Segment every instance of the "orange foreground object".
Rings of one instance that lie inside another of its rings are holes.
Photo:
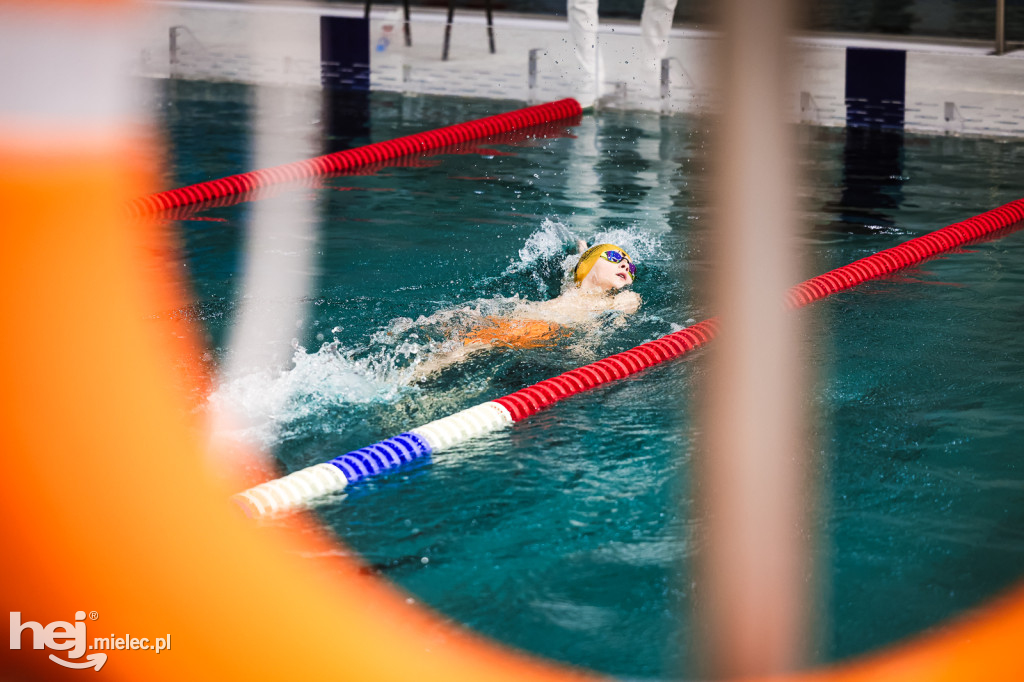
[[[188,420],[188,395],[178,389],[174,354],[188,348],[154,315],[168,310],[178,300],[151,262],[158,234],[154,225],[128,223],[123,202],[144,192],[143,168],[128,155],[95,154],[50,161],[0,151],[0,224],[3,230],[0,297],[4,326],[0,372],[5,381],[0,434],[5,461],[0,493],[3,561],[2,605],[26,622],[74,621],[76,611],[95,612],[97,619],[84,621],[89,636],[170,637],[167,651],[112,651],[99,674],[103,679],[192,680],[256,679],[431,680],[565,680],[585,674],[518,655],[408,605],[397,590],[360,572],[358,562],[346,557],[318,563],[300,555],[337,555],[337,548],[304,521],[287,529],[258,528],[238,516],[228,502],[230,488],[213,483],[204,469],[198,426]],[[844,667],[795,676],[805,680],[1024,680],[1024,589],[1017,590],[977,615],[920,640]],[[4,648],[1,669],[37,679],[85,674],[58,666],[46,654],[67,657],[67,652],[31,649],[32,631],[25,631],[21,651]]]
[[[328,679],[345,680],[562,680],[573,672],[514,654],[406,604],[404,594],[361,573],[357,561],[341,558],[317,563],[301,555],[330,556],[339,552],[302,521],[286,529],[258,528],[241,517],[228,500],[233,487],[213,482],[205,469],[199,427],[190,420],[188,394],[179,389],[175,355],[187,347],[157,316],[173,309],[175,297],[152,265],[157,226],[128,222],[124,204],[147,190],[145,169],[131,155],[104,150],[52,159],[11,152],[0,139],[0,221],[4,245],[0,253],[0,311],[4,319],[0,372],[5,381],[0,421],[0,448],[5,456],[0,488],[2,571],[0,602],[6,611],[20,613],[20,623],[75,622],[76,611],[97,614],[82,621],[89,637],[170,638],[168,650],[112,650],[99,673],[63,668],[48,655],[68,660],[70,651],[32,649],[33,630],[22,631],[20,651],[3,646],[0,670],[14,677],[44,679],[77,676],[130,680]]]
[[[33,629],[21,632],[21,649],[0,648],[0,671],[14,679],[217,680],[501,681],[591,679],[595,676],[517,654],[411,606],[397,589],[362,573],[358,561],[344,557],[315,562],[310,556],[337,556],[339,547],[302,519],[286,528],[257,527],[238,515],[228,500],[234,486],[215,482],[205,469],[200,429],[190,415],[188,391],[181,384],[178,365],[197,348],[178,328],[159,318],[183,299],[155,264],[164,240],[154,223],[130,223],[124,208],[129,199],[146,194],[150,158],[131,144],[45,157],[0,138],[0,316],[0,374],[5,382],[0,417],[0,448],[5,462],[0,483],[0,546],[3,550],[0,604],[24,623],[80,623],[91,645],[96,637],[166,638],[167,650],[108,650],[100,672],[67,669],[50,657],[72,661],[68,648],[32,649]],[[933,634],[842,668],[806,673],[792,679],[830,681],[978,680],[1016,682],[1024,678],[1024,590],[1020,588],[973,616]]]

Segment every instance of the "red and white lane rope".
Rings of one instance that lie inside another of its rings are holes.
[[[252,516],[286,511],[302,506],[320,496],[346,488],[348,484],[523,420],[542,409],[567,397],[633,374],[702,346],[714,337],[717,323],[714,317],[687,328],[527,387],[506,396],[470,408],[410,430],[399,435],[254,487],[236,495],[235,500]],[[913,265],[1024,220],[1024,198],[876,253],[801,283],[788,292],[786,304],[791,308],[798,308],[835,293]]]
[[[274,185],[299,181],[312,177],[344,172],[398,158],[464,143],[473,140],[500,135],[582,115],[582,109],[576,100],[568,98],[402,137],[308,159],[236,175],[157,193],[137,199],[128,206],[132,216],[148,215],[175,208],[247,193]]]

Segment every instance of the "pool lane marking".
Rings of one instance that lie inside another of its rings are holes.
[[[252,516],[280,513],[302,506],[315,499],[345,489],[348,484],[440,451],[489,432],[511,425],[514,421],[507,409],[494,402],[486,402],[426,424],[399,435],[335,458],[329,462],[315,465],[251,488],[233,497]],[[389,457],[373,456],[375,451],[392,453]]]
[[[350,483],[511,425],[566,397],[633,374],[704,345],[714,337],[717,330],[717,318],[712,318],[634,348],[537,383],[498,399],[486,402],[423,425],[399,435],[257,486],[237,494],[232,498],[251,516],[281,513],[306,505],[318,497],[342,490]],[[969,219],[920,236],[810,279],[791,288],[786,297],[787,308],[799,308],[830,295],[922,262],[934,256],[985,237],[1000,238],[998,231],[1024,221],[1024,198]],[[384,457],[378,453],[407,452],[409,457]]]
[[[575,99],[566,98],[397,138],[264,169],[256,170],[153,194],[133,200],[128,207],[130,215],[137,217],[251,192],[267,187],[345,171],[484,138],[525,130],[534,127],[582,116],[582,107]]]

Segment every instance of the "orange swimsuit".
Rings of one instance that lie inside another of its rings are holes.
[[[558,339],[569,335],[566,329],[556,323],[533,319],[521,319],[487,316],[486,323],[473,329],[463,339],[465,345],[476,344],[485,344],[509,348],[537,348],[554,346]]]

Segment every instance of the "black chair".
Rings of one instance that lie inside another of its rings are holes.
[[[450,37],[455,7],[455,0],[448,0],[448,10],[443,49],[442,60],[447,61],[449,52]],[[490,53],[495,54],[495,46],[493,28],[493,17],[491,0],[484,0]]]

